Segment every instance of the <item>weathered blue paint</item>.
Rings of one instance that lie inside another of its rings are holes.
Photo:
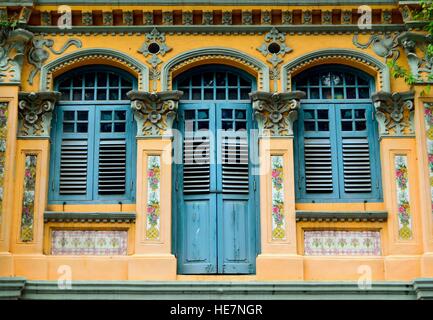
[[[380,160],[377,125],[374,119],[373,107],[369,97],[374,90],[374,82],[372,77],[351,68],[333,65],[314,68],[294,79],[294,89],[307,91],[307,99],[302,101],[298,120],[295,124],[296,139],[295,144],[295,165],[299,169],[295,170],[296,198],[297,202],[314,202],[318,200],[322,202],[382,202],[382,188],[381,183]],[[333,191],[328,193],[310,193],[306,192],[304,150],[304,140],[310,138],[328,138],[331,144],[332,170]],[[372,191],[368,192],[347,193],[344,189],[343,162],[342,148],[343,138],[368,138]],[[340,88],[345,91],[347,87],[355,89],[364,88],[369,91],[368,96],[360,97],[359,93],[352,99],[346,96],[336,97],[336,89],[332,87],[332,98],[323,97],[323,88],[321,82],[311,85],[311,79],[307,84],[297,80],[301,78],[309,79],[323,71],[336,72],[344,75],[351,74],[359,77],[360,85],[357,79],[353,85],[347,86],[345,81]],[[342,110],[365,110],[366,130],[342,131],[342,123]],[[329,113],[329,130],[317,130],[317,116],[313,119],[316,123],[316,130],[307,130],[305,126],[306,115],[321,109]],[[317,97],[313,97],[312,90],[316,90]]]
[[[95,100],[98,89],[105,87],[108,95],[111,87],[111,82],[104,85],[98,84],[96,80],[93,87],[84,86],[80,89],[82,94],[82,100],[63,100],[58,103],[54,112],[51,134],[51,147],[49,189],[49,203],[55,204],[68,203],[133,203],[135,199],[135,182],[136,142],[134,138],[136,127],[129,101],[120,99],[111,101],[108,96],[105,100]],[[126,141],[126,176],[125,193],[116,196],[99,194],[98,189],[99,143],[103,139],[121,139]],[[85,195],[60,195],[60,167],[61,145],[63,139],[80,139],[87,140],[88,145],[87,178],[87,189]],[[106,133],[101,131],[101,115],[103,111],[125,111],[125,132],[118,132]],[[137,81],[129,74],[116,68],[100,66],[74,70],[56,79],[56,90],[61,90],[59,86],[63,79],[85,73],[90,75],[94,72],[110,72],[130,81],[133,89],[137,87]],[[64,113],[73,111],[86,111],[88,115],[87,123],[88,127],[87,132],[83,133],[72,132],[70,133],[64,132],[63,127]],[[94,92],[94,100],[84,100],[84,93],[88,90]],[[114,88],[121,96],[122,90]],[[71,94],[76,89],[71,85]]]
[[[179,109],[178,128],[184,135],[188,135],[185,125],[185,113],[194,110],[205,111],[209,113],[208,125],[210,130],[201,130],[199,135],[211,138],[210,147],[210,155],[211,161],[209,191],[197,194],[185,193],[183,183],[183,164],[174,165],[173,202],[174,239],[173,250],[177,256],[179,274],[250,274],[255,272],[255,259],[258,248],[257,243],[258,233],[257,229],[258,203],[258,176],[253,176],[254,164],[249,164],[249,176],[248,193],[242,194],[223,192],[222,169],[221,159],[222,155],[221,146],[224,135],[248,135],[237,131],[221,132],[223,121],[231,122],[223,114],[223,110],[237,110],[245,113],[245,117],[247,130],[254,128],[251,104],[243,100],[239,100],[242,84],[238,89],[237,100],[203,100],[205,88],[201,87],[201,101],[192,100],[192,90],[186,95],[187,99],[180,102]],[[186,75],[190,76],[212,71],[232,72],[247,77],[245,74],[221,66],[198,69]],[[250,157],[257,157],[257,148],[250,145],[257,144],[257,139],[248,139]],[[183,139],[175,139],[175,148],[183,155]],[[178,84],[182,83],[183,76],[174,85],[179,90]],[[216,98],[216,87],[212,89],[205,87],[209,90],[213,90]],[[204,121],[196,118],[195,122]],[[225,92],[229,93],[229,85]],[[235,117],[232,122],[236,125]]]

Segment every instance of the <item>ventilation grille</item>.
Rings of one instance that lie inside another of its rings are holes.
[[[371,172],[369,152],[369,147],[367,138],[343,138],[343,154],[344,176],[344,184],[345,192],[352,193],[367,193],[372,191],[371,178]]]
[[[222,177],[223,193],[242,193],[244,194],[249,192],[249,181],[248,158],[248,142],[246,138],[241,138],[224,138],[221,145],[222,151]]]
[[[99,161],[98,193],[102,195],[107,194],[125,194],[126,176],[126,145],[125,140],[100,140]]]
[[[67,195],[82,195],[87,193],[87,176],[88,154],[88,145],[87,140],[63,140],[61,148],[60,177],[60,194]]]
[[[315,139],[308,138],[304,140],[305,165],[306,192],[313,193],[333,193],[332,168],[331,146],[329,138]]]
[[[185,138],[184,143],[184,164],[183,168],[184,172],[183,179],[183,183],[184,193],[204,193],[210,191],[210,143],[209,138]]]

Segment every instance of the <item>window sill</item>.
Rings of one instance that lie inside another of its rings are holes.
[[[44,222],[113,222],[122,222],[129,223],[134,222],[136,218],[136,214],[132,212],[75,212],[65,212],[49,211],[44,212]]]
[[[387,211],[328,211],[305,211],[297,210],[296,213],[296,221],[316,221],[320,222],[339,221],[346,221],[363,222],[367,221],[374,222],[386,222],[388,215]]]

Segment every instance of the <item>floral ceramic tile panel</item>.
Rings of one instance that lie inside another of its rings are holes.
[[[115,255],[127,255],[128,232],[121,230],[110,231],[100,230],[53,230],[51,240],[51,255],[100,255],[104,256]]]
[[[3,204],[4,190],[4,183],[5,163],[6,153],[7,131],[8,109],[8,103],[0,103],[0,224],[2,219]]]
[[[24,242],[29,242],[33,241],[34,226],[35,202],[36,173],[37,163],[37,155],[27,154],[25,157],[24,182],[23,189],[23,196],[22,205],[21,222],[20,239]]]
[[[304,231],[304,254],[308,256],[318,256],[322,255],[329,256],[334,255],[339,256],[344,255],[348,256],[355,255],[360,255],[364,256],[373,255],[381,255],[381,250],[380,231],[342,231],[322,230],[320,231]]]
[[[146,217],[146,239],[151,240],[158,240],[160,236],[160,156],[148,156],[147,179],[148,183]]]
[[[395,162],[396,194],[398,213],[397,211],[398,221],[398,232],[400,240],[408,240],[412,239],[412,221],[410,203],[409,191],[408,168],[408,160],[406,155],[397,155],[394,160]]]
[[[271,156],[272,180],[272,240],[284,240],[286,237],[285,223],[284,206],[284,181],[283,160],[283,156]]]
[[[424,106],[425,124],[426,132],[427,156],[429,176],[430,191],[432,200],[431,204],[432,208],[432,214],[433,212],[433,103],[425,103]]]

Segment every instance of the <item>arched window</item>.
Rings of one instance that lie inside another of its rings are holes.
[[[135,146],[134,131],[135,124],[126,93],[136,87],[136,80],[129,74],[119,69],[104,67],[85,67],[71,71],[55,80],[55,88],[62,93],[62,97],[57,106],[53,119],[50,187],[50,202],[76,202],[95,201],[116,203],[134,200],[134,186],[133,181],[135,162]]]
[[[297,200],[301,202],[340,201],[350,200],[369,201],[381,201],[381,189],[380,166],[377,128],[374,118],[373,108],[370,97],[374,89],[374,82],[370,76],[349,68],[339,66],[329,65],[311,69],[295,77],[293,82],[294,90],[301,90],[307,93],[306,100],[301,101],[301,109],[296,126],[297,134],[297,140],[295,146],[295,152],[297,168],[296,182],[297,186]]]

